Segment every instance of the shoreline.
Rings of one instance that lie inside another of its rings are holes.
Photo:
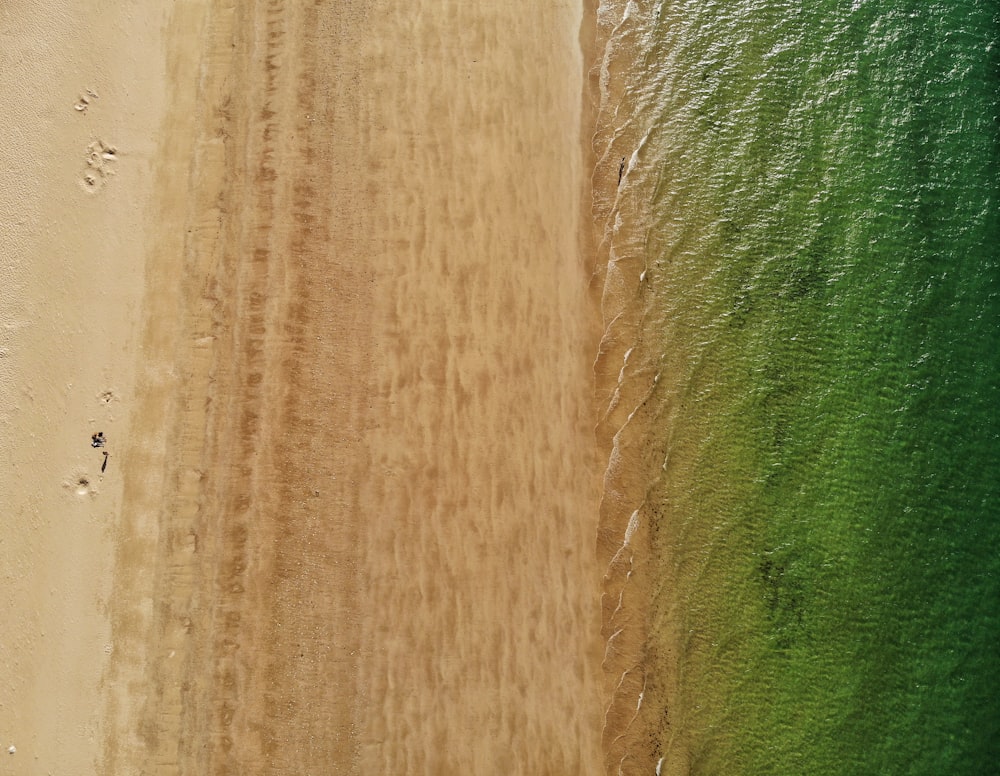
[[[661,386],[669,381],[675,366],[662,359],[644,328],[654,296],[647,280],[653,268],[647,252],[648,234],[634,221],[648,211],[648,191],[632,179],[643,177],[641,151],[649,138],[648,129],[637,122],[628,81],[638,23],[623,4],[606,3],[597,12],[598,49],[595,64],[597,106],[594,124],[593,217],[598,272],[594,280],[600,294],[601,339],[594,366],[597,415],[596,438],[605,467],[596,545],[599,565],[603,571],[601,605],[605,655],[602,663],[606,709],[602,741],[607,772],[681,774],[690,768],[683,740],[665,760],[656,737],[664,724],[669,729],[677,713],[683,713],[665,700],[675,699],[679,652],[650,641],[652,629],[664,627],[679,636],[675,624],[651,607],[657,590],[669,589],[670,579],[658,563],[653,547],[662,506],[650,498],[653,486],[664,478],[665,444],[652,430],[677,410],[662,398]]]

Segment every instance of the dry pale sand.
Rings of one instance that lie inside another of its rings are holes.
[[[102,747],[103,678],[116,651],[109,623],[116,547],[124,514],[122,485],[134,423],[135,383],[144,275],[151,221],[148,208],[167,101],[164,40],[167,2],[148,3],[140,20],[125,9],[25,0],[0,4],[0,92],[3,96],[0,203],[0,452],[3,469],[0,478],[0,586],[0,772],[7,774],[94,774]],[[97,430],[106,433],[110,463],[102,475],[102,454],[88,443]]]
[[[0,556],[5,591],[0,646],[0,746],[4,772],[15,774],[583,774],[603,772],[599,575],[595,551],[600,483],[591,398],[599,317],[591,294],[584,99],[583,9],[578,2],[431,0],[320,3],[148,1],[70,11],[51,0],[0,7],[0,86],[6,96],[2,236],[3,521]],[[88,440],[99,429],[108,436],[109,469]]]

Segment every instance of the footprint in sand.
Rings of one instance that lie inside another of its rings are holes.
[[[98,493],[92,478],[86,473],[80,472],[72,476],[63,482],[63,486],[66,490],[70,491],[79,497],[94,497]]]
[[[86,112],[92,101],[98,99],[98,95],[92,89],[87,89],[84,94],[81,94],[78,100],[73,106],[76,111],[82,113]]]
[[[101,140],[96,140],[87,145],[86,166],[82,176],[81,184],[85,191],[95,193],[101,189],[109,177],[115,174],[114,166],[118,158],[118,150],[113,146],[107,144]]]

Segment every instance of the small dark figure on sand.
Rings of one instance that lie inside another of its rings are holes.
[[[109,454],[106,451],[103,453],[104,457],[101,468],[101,472],[103,473],[106,469],[108,462],[108,458]]]
[[[92,435],[92,440],[91,444],[93,448],[99,448],[104,446],[106,442],[103,432],[99,432]]]

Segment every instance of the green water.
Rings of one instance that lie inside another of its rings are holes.
[[[660,372],[645,406],[650,444],[663,458],[661,473],[649,481],[644,513],[652,523],[650,550],[660,579],[650,609],[647,704],[657,713],[650,745],[654,762],[695,774],[1000,774],[1000,347],[998,97],[1000,10],[989,1],[732,1],[638,5],[617,32],[634,61],[621,111],[645,139],[620,187],[618,244],[642,258],[642,311],[634,369]]]

